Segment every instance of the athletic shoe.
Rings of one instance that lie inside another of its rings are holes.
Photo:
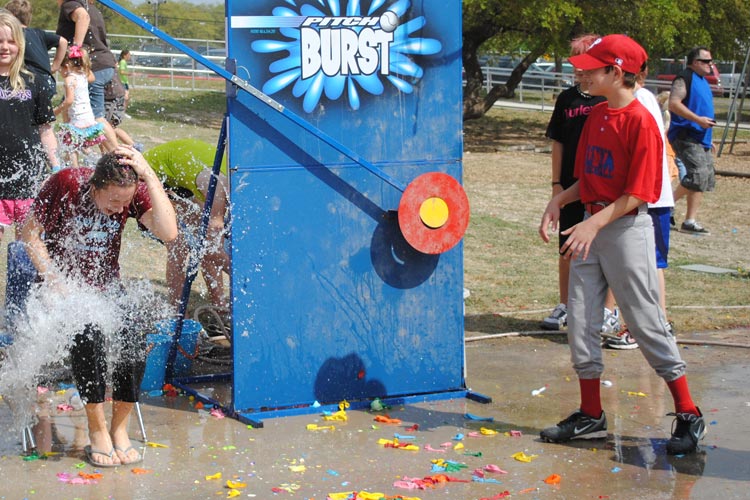
[[[555,426],[543,430],[540,434],[541,438],[548,442],[563,442],[575,439],[595,439],[606,438],[607,434],[607,425],[605,413],[603,411],[600,417],[596,419],[585,414],[579,410],[575,412]]]
[[[566,305],[560,302],[555,308],[549,316],[543,320],[541,327],[547,330],[559,330],[567,325],[567,312]]]
[[[616,308],[612,311],[605,307],[604,310],[604,319],[601,330],[601,334],[606,335],[615,335],[621,330],[621,325],[619,319],[619,312]]]
[[[705,437],[707,431],[702,414],[698,408],[699,415],[695,415],[688,413],[668,413],[667,416],[674,416],[675,420],[673,421],[671,437],[666,446],[667,454],[672,455],[681,455],[694,452],[698,449],[698,442]]]
[[[638,348],[638,344],[632,336],[627,328],[617,334],[616,337],[608,337],[605,341],[604,346],[608,348],[622,350],[630,350]]]
[[[696,221],[692,222],[684,222],[682,223],[680,231],[686,233],[704,235],[710,235],[710,231],[704,227]]]
[[[670,335],[673,336],[674,336],[674,325],[672,321],[668,321],[665,325],[665,327]]]

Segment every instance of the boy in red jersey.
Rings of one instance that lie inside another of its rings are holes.
[[[548,227],[556,228],[561,207],[580,198],[587,212],[584,221],[563,232],[569,238],[560,250],[561,255],[571,260],[568,315],[568,339],[574,368],[579,378],[581,397],[581,408],[555,426],[543,430],[540,437],[549,442],[606,437],[607,424],[600,398],[600,378],[604,368],[600,341],[601,315],[607,287],[612,289],[618,304],[629,321],[630,332],[636,340],[648,362],[667,383],[674,399],[676,423],[666,451],[673,455],[694,452],[706,432],[703,416],[691,399],[685,374],[686,364],[681,358],[673,335],[665,326],[666,320],[659,304],[659,287],[656,271],[653,225],[645,204],[659,199],[662,183],[662,156],[663,144],[657,124],[646,108],[634,96],[636,76],[647,63],[647,53],[638,43],[624,35],[608,35],[594,42],[587,52],[569,59],[576,68],[582,69],[591,94],[606,97],[607,101],[594,107],[584,127],[578,146],[575,168],[576,183],[549,201],[538,232],[545,242],[549,242]]]

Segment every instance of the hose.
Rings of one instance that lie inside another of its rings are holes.
[[[513,332],[501,333],[467,337],[463,338],[465,343],[486,340],[501,338],[525,336],[540,336],[565,335],[565,332],[555,331],[530,331],[528,332]],[[703,340],[676,339],[677,344],[688,345],[698,345],[724,347],[750,348],[750,344],[725,342],[721,341]]]

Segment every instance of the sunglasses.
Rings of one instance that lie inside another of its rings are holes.
[[[696,61],[707,64],[713,64],[713,60],[711,59],[695,59]]]

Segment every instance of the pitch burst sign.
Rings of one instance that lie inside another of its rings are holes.
[[[284,408],[387,396],[399,397],[463,391],[463,256],[461,244],[445,244],[436,237],[449,230],[458,207],[453,198],[437,188],[436,177],[460,183],[462,175],[461,1],[455,0],[258,0],[227,2],[228,58],[236,62],[230,71],[263,92],[261,98],[239,91],[228,98],[230,183],[233,215],[232,244],[233,348],[235,353],[233,396],[235,409]],[[405,238],[403,218],[418,222],[415,241]],[[287,116],[292,113],[312,127],[301,127]],[[343,154],[332,141],[355,153]],[[270,107],[261,102],[264,95],[273,101]]]
[[[252,53],[268,55],[267,76],[262,86],[263,93],[274,95],[285,89],[290,89],[295,97],[303,99],[303,111],[310,113],[320,105],[323,97],[331,101],[345,99],[352,109],[360,109],[367,96],[380,96],[390,86],[404,93],[412,93],[424,74],[424,57],[439,54],[444,47],[440,39],[426,36],[428,17],[417,13],[409,1],[387,2],[383,0],[374,0],[368,4],[354,0],[347,3],[336,0],[299,2],[290,0],[269,2],[254,15],[235,15],[230,17],[230,27],[233,31],[243,29],[253,40],[250,47]],[[265,9],[270,15],[261,15]]]

